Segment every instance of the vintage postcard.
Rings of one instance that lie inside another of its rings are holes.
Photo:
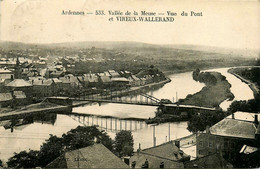
[[[253,168],[260,167],[260,105],[259,101],[260,67],[260,2],[256,0],[131,0],[127,1],[113,0],[0,0],[0,167],[9,168],[229,168]]]

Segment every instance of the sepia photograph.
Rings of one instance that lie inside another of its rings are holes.
[[[126,1],[114,0],[0,0],[0,168],[164,168],[260,168],[260,162],[260,33],[260,0],[130,0]]]

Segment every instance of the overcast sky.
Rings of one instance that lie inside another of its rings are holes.
[[[158,44],[187,44],[217,46],[221,47],[260,49],[260,1],[205,1],[201,0],[197,1],[183,0],[176,1],[166,0],[130,0],[126,1],[114,0],[3,0],[1,3],[1,40],[8,41],[14,41],[32,43],[52,43],[76,41],[134,41]],[[165,13],[169,11],[177,12],[178,15],[173,23],[158,23],[124,22],[108,21],[109,17],[107,10],[135,11],[139,12],[143,10],[160,13]],[[106,16],[84,15],[86,16],[67,16],[61,15],[62,10],[82,11],[95,13],[98,9],[106,11]],[[184,17],[180,16],[182,11],[188,12],[192,11],[204,13],[202,17]]]

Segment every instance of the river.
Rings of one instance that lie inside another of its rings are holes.
[[[100,104],[94,103],[91,105],[87,105],[79,107],[73,109],[73,112],[94,115],[89,117],[79,117],[55,114],[55,117],[45,118],[45,117],[39,120],[36,116],[32,123],[15,127],[13,133],[10,129],[2,127],[0,129],[0,159],[5,160],[12,156],[14,152],[18,152],[31,149],[34,150],[39,150],[42,143],[49,138],[49,134],[60,136],[78,125],[91,125],[93,124],[101,126],[105,129],[107,125],[107,132],[113,139],[115,135],[115,130],[124,129],[133,129],[132,133],[134,140],[134,149],[136,150],[141,143],[141,148],[147,148],[153,146],[153,131],[155,128],[156,145],[166,142],[170,138],[171,140],[192,134],[187,129],[187,122],[177,122],[158,125],[154,127],[150,125],[147,125],[139,121],[119,120],[123,118],[145,118],[154,117],[156,109],[156,107],[150,106],[127,105],[119,104]],[[152,92],[153,96],[162,99],[168,99],[172,101],[177,99],[184,98],[189,94],[193,94],[201,90],[205,86],[202,83],[196,82],[192,79],[192,72],[182,73],[174,74],[170,76],[171,82],[163,86],[163,87]],[[243,99],[247,100],[252,98],[250,93],[252,93],[248,86],[232,75],[227,73],[227,69],[214,69],[214,71],[218,71],[222,73],[232,85],[231,91],[237,100]],[[231,103],[231,102],[225,101],[220,105],[224,107]],[[102,118],[97,116],[112,116],[116,118]],[[249,94],[241,94],[241,90]]]

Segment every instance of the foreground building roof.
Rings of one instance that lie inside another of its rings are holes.
[[[135,167],[138,168],[142,168],[142,167],[146,160],[147,160],[149,164],[149,168],[160,168],[160,164],[164,163],[164,168],[184,168],[183,163],[183,162],[188,160],[191,158],[176,146],[174,141],[172,141],[153,147],[149,148],[139,151],[133,155],[130,159],[131,165],[133,162],[136,163]]]
[[[233,119],[230,119],[226,118],[216,124],[210,128],[210,133],[216,135],[233,137],[246,138],[250,139],[254,139],[255,137],[256,130],[257,130],[254,124],[255,123],[250,122]]]
[[[55,159],[55,160],[47,165],[46,168],[129,168],[129,166],[125,164],[122,160],[117,157],[109,150],[103,145],[101,144],[94,144],[94,145],[68,152]]]

